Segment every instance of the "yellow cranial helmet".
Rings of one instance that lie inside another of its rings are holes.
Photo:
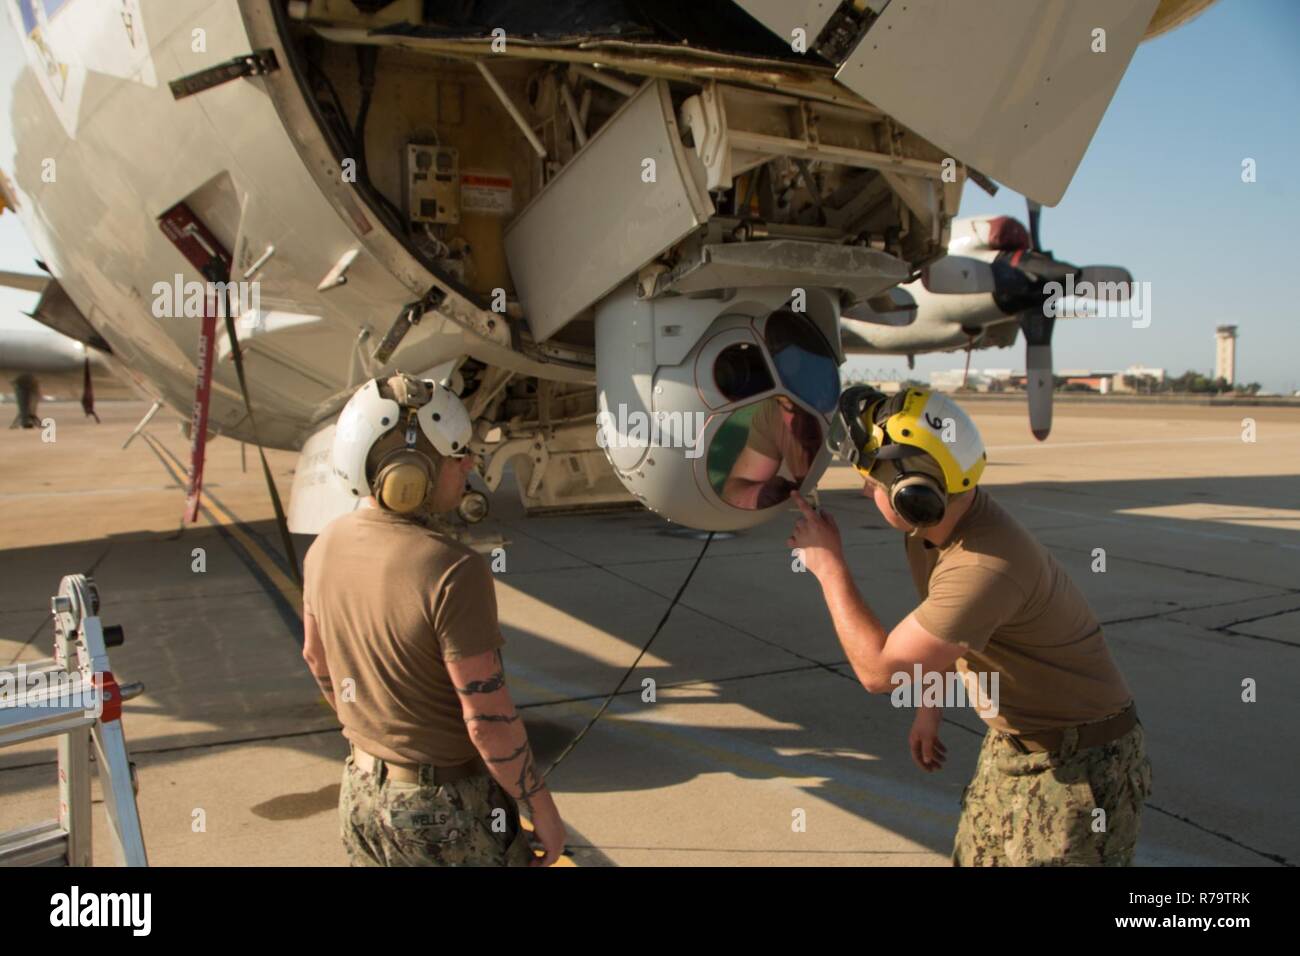
[[[828,440],[831,450],[854,466],[860,474],[884,485],[896,512],[918,528],[941,522],[950,496],[973,490],[983,473],[987,456],[977,428],[963,409],[947,395],[925,388],[911,388],[889,397],[871,386],[857,385],[843,391]]]
[[[942,470],[947,494],[957,494],[974,489],[982,475],[987,461],[987,455],[978,429],[967,413],[946,394],[925,388],[912,388],[883,402],[875,411],[885,440],[878,458],[903,459],[920,452],[932,459]],[[897,446],[897,451],[889,451],[890,445]]]

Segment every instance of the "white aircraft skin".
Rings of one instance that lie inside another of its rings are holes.
[[[236,271],[251,265],[271,245],[276,252],[257,274],[262,307],[279,307],[316,320],[248,351],[247,362],[260,439],[268,447],[299,448],[318,422],[336,412],[349,387],[366,377],[354,360],[357,328],[367,322],[378,338],[433,279],[409,256],[394,269],[363,244],[342,285],[323,293],[315,287],[345,253],[360,245],[356,234],[313,181],[273,105],[253,82],[231,82],[179,103],[155,74],[174,78],[253,49],[237,4],[220,0],[133,1],[128,20],[87,17],[86,12],[107,6],[97,0],[67,0],[51,15],[45,45],[58,64],[97,64],[80,70],[83,89],[63,88],[64,96],[80,96],[75,127],[69,132],[68,108],[49,90],[34,43],[21,36],[30,61],[7,94],[15,123],[0,132],[0,165],[17,193],[18,213],[37,252],[121,361],[141,373],[156,398],[181,411],[193,403],[196,323],[193,317],[154,318],[155,283],[198,277],[157,226],[157,215],[230,169],[240,170],[241,234],[217,234],[234,252]],[[423,371],[466,354],[549,378],[573,378],[555,365],[545,369],[512,351],[503,322],[495,339],[478,336],[447,318],[432,315],[409,334],[402,357],[407,367]],[[211,427],[243,440],[253,440],[232,369],[216,370],[210,409]],[[207,53],[192,52],[194,30],[203,30]],[[16,0],[7,0],[10,27],[20,30]],[[53,183],[41,179],[45,168],[53,168]]]
[[[534,344],[521,324],[494,312],[485,300],[419,260],[404,239],[391,232],[339,172],[338,159],[296,83],[268,0],[2,0],[4,25],[26,60],[0,87],[11,122],[0,127],[0,188],[49,272],[60,284],[91,328],[112,347],[111,363],[154,397],[187,414],[194,398],[198,324],[193,316],[156,314],[172,297],[157,290],[200,278],[159,227],[158,216],[185,200],[233,257],[232,277],[258,283],[261,315],[245,324],[241,342],[258,427],[252,433],[227,348],[214,373],[209,419],[214,432],[272,447],[296,449],[321,432],[361,380],[398,368],[422,375],[468,358],[519,377],[588,386],[595,384],[594,354],[556,343]],[[889,172],[889,184],[911,208],[912,238],[942,249],[961,186],[920,191],[937,160],[928,158]],[[280,70],[267,76],[232,80],[177,101],[167,83],[259,49],[279,50]],[[376,366],[368,356],[405,309],[432,290],[442,299],[405,337],[392,362]],[[1073,78],[1058,70],[1053,90],[1070,89],[1063,102],[1096,125],[1097,98],[1086,70]],[[1156,0],[1130,5],[1103,0],[1135,47]],[[822,75],[794,92],[818,102],[872,109]],[[933,303],[935,328],[945,327],[983,296],[948,295]],[[1147,26],[1147,37],[1200,10],[1208,0],[1173,0],[1174,13]],[[1068,180],[1080,153],[1056,157],[1047,190],[1054,195]],[[1098,83],[1108,98],[1133,48],[1094,63],[1117,70]],[[732,65],[732,75],[752,89],[775,85],[761,73]],[[890,5],[885,14],[918,22],[905,5]],[[949,330],[929,348],[964,346]],[[977,84],[996,89],[1000,77],[984,69]],[[324,279],[343,271],[346,281],[321,290]],[[1078,122],[1069,110],[1056,117],[1061,126]],[[342,41],[365,32],[339,29]],[[762,4],[736,0],[749,11]]]
[[[936,293],[929,290],[923,280],[901,284],[892,294],[898,310],[893,312],[877,307],[874,301],[846,312],[842,319],[846,352],[854,354],[879,354],[912,355],[930,352],[983,347],[989,344],[1008,345],[1015,340],[1016,331],[996,330],[998,326],[1017,327],[1018,313],[999,305],[992,291],[965,293]],[[950,256],[992,265],[1006,250],[989,245],[992,226],[1007,220],[1027,236],[1028,232],[1019,221],[1003,215],[954,219],[948,249]]]
[[[81,372],[89,352],[93,364],[99,364],[94,352],[83,344],[49,329],[6,329],[0,329],[0,376],[8,377],[20,374],[28,374]]]
[[[930,352],[964,349],[971,345],[972,337],[967,330],[974,330],[974,347],[980,348],[991,325],[1015,324],[1016,317],[1005,313],[997,307],[990,293],[936,294],[927,290],[921,280],[897,287],[909,297],[896,312],[876,312],[868,306],[853,314],[862,314],[869,310],[875,314],[872,320],[856,319],[846,315],[841,318],[845,351],[850,354],[916,355]]]

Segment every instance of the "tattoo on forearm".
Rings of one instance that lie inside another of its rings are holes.
[[[509,763],[517,759],[529,750],[529,743],[525,740],[518,748],[508,755],[499,757],[490,755],[486,757],[487,762],[492,763]]]
[[[527,748],[525,743],[525,750],[524,759],[518,776],[516,780],[516,787],[519,792],[515,796],[519,803],[527,812],[531,816],[533,812],[531,797],[538,793],[545,788],[545,781],[538,775],[531,750]]]
[[[456,692],[464,696],[492,693],[501,689],[506,685],[503,671],[499,671],[486,679],[479,681],[472,681],[465,687],[456,687]]]
[[[475,714],[464,718],[466,723],[470,723],[478,721],[502,723],[513,723],[519,720],[519,716],[516,712],[509,714]]]

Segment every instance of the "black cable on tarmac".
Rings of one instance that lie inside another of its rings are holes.
[[[664,627],[692,579],[714,538],[714,531],[709,533],[695,561],[654,630],[632,663],[624,673],[612,692],[605,698],[600,707],[587,723],[574,737],[543,774],[544,778],[548,777],[574,749],[601,717],[621,690]]]

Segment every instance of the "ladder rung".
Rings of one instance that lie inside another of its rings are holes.
[[[66,863],[68,835],[56,819],[0,834],[0,866],[21,866],[54,865]]]
[[[60,711],[51,709],[36,712],[34,717],[32,711],[21,712],[5,708],[0,710],[0,748],[33,739],[56,736],[96,724],[97,718],[92,714],[88,715],[84,710],[78,709]]]

